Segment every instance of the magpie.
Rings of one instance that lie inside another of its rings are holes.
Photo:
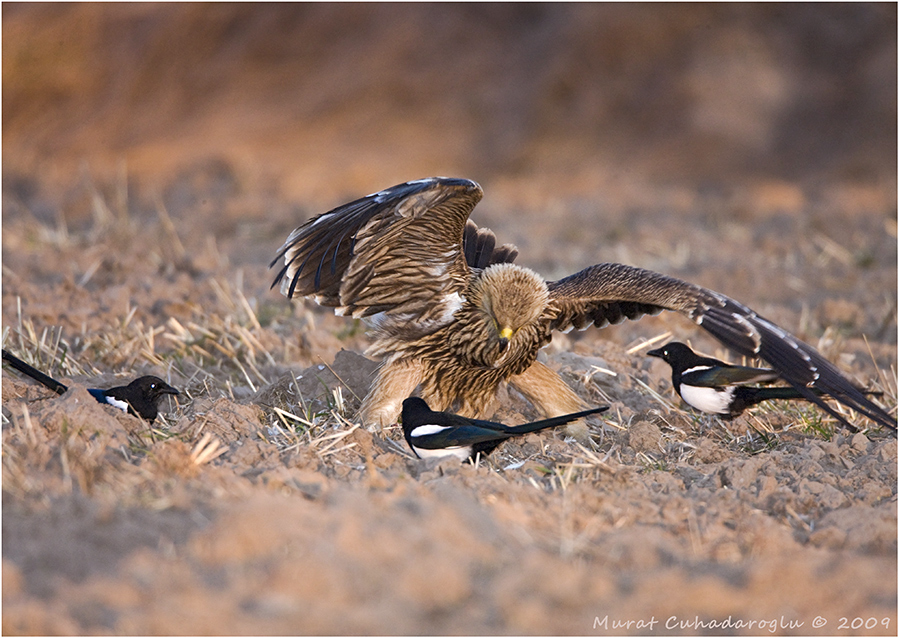
[[[402,402],[402,426],[405,439],[418,458],[454,456],[464,461],[478,454],[487,455],[508,438],[566,424],[580,418],[608,410],[609,406],[601,407],[515,426],[507,426],[498,422],[466,418],[452,413],[432,411],[425,401],[418,397],[409,397]]]
[[[99,402],[108,404],[153,423],[158,413],[158,402],[165,394],[180,395],[179,391],[155,376],[141,376],[125,386],[119,386],[107,389],[89,388],[88,392]],[[6,361],[15,369],[61,395],[68,390],[67,386],[41,372],[3,349],[1,358]]]
[[[763,401],[774,399],[785,400],[814,400],[794,387],[762,387],[746,385],[770,383],[782,379],[774,369],[732,365],[713,358],[700,356],[682,342],[672,342],[660,348],[648,351],[647,355],[660,358],[670,365],[672,370],[672,383],[677,393],[687,404],[705,413],[716,414],[728,419],[738,416],[746,409]],[[825,393],[818,388],[809,387],[816,404]],[[878,393],[862,392],[869,395]]]

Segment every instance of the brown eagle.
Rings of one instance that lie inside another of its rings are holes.
[[[806,398],[842,422],[852,425],[818,396],[822,392],[895,432],[896,420],[860,392],[838,369],[810,346],[742,304],[719,293],[662,274],[621,264],[605,263],[594,265],[557,281],[548,282],[530,269],[513,264],[518,251],[513,245],[496,246],[493,232],[479,228],[467,218],[484,193],[478,184],[467,179],[436,177],[402,183],[315,216],[291,233],[270,266],[284,260],[274,282],[286,297],[308,296],[339,314],[367,319],[374,341],[365,354],[383,357],[383,363],[361,407],[360,418],[365,425],[396,424],[403,401],[417,390],[435,411],[451,410],[467,417],[484,417],[502,381],[511,384],[548,418],[584,409],[585,404],[557,374],[536,360],[539,349],[549,343],[553,331],[609,325],[670,309],[684,314],[738,354],[763,359]]]

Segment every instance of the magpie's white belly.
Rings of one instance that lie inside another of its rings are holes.
[[[416,447],[413,448],[420,458],[437,458],[456,457],[463,461],[467,460],[471,455],[471,448],[468,446],[456,446],[438,449],[427,449]]]
[[[729,408],[735,388],[733,387],[728,387],[721,389],[692,386],[682,384],[680,390],[681,396],[685,402],[698,409],[706,413],[723,414],[730,414]]]

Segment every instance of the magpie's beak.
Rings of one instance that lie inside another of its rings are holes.
[[[161,394],[179,395],[180,393],[178,390],[170,386],[166,386],[158,389],[158,393]]]
[[[664,355],[662,347],[658,349],[654,349],[654,350],[647,351],[646,355],[651,356],[652,356],[664,359]]]

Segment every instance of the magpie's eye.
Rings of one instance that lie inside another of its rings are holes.
[[[157,384],[153,383],[151,383],[150,388],[151,390],[155,390],[157,386]]]

